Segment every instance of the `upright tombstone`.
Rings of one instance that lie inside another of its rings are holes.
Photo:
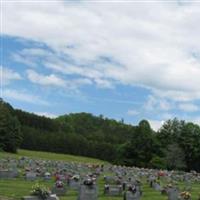
[[[179,200],[179,192],[177,188],[175,187],[169,187],[167,190],[167,192],[168,200]]]
[[[46,181],[51,180],[51,174],[48,172],[47,171],[44,175],[44,180]]]
[[[78,196],[77,200],[96,200],[98,199],[97,188],[96,184],[90,179],[89,179],[85,181],[84,181],[82,185],[80,187]]]
[[[156,182],[153,182],[153,185],[152,185],[155,190],[158,191],[162,191],[162,187],[161,187],[160,183]]]
[[[128,191],[127,190],[124,194],[124,200],[140,200],[141,196],[141,192],[138,187],[134,186],[131,187],[130,188],[129,186]]]
[[[122,185],[110,185],[106,184],[104,187],[104,194],[110,196],[118,196],[122,195],[123,189]]]
[[[32,181],[36,180],[37,174],[34,172],[27,172],[26,175],[26,180]]]
[[[36,196],[25,196],[21,199],[26,200],[40,200],[42,199]],[[49,196],[46,200],[59,200],[59,198],[54,194],[53,194]]]
[[[58,195],[58,196],[62,196],[66,194],[67,190],[66,192],[66,188],[62,181],[56,181],[56,182],[53,188],[52,189],[52,193]]]
[[[185,185],[184,190],[187,191],[191,191],[192,189],[192,184],[190,179],[189,178],[185,180]]]
[[[75,176],[74,176],[68,180],[69,187],[72,189],[77,190],[79,189],[81,184],[80,179],[81,178],[77,175]]]
[[[0,180],[2,178],[3,179],[12,178],[16,178],[18,175],[18,171],[14,170],[0,170]]]

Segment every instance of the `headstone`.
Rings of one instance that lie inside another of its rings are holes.
[[[26,175],[26,180],[33,181],[35,180],[37,175],[36,174],[35,172],[27,172]]]
[[[177,188],[173,187],[167,189],[168,200],[178,200],[179,198],[179,192]]]
[[[44,175],[44,180],[46,180],[46,181],[51,179],[51,174],[48,172],[47,171]]]
[[[156,182],[153,182],[153,188],[157,191],[162,191],[162,188],[160,184]]]
[[[17,171],[7,170],[0,170],[0,180],[2,178],[3,179],[10,178],[14,178],[18,176],[18,172]]]
[[[142,191],[141,193],[140,188],[138,185],[132,185],[134,186],[129,186],[128,191],[125,192],[124,196],[124,200],[140,200],[140,199],[142,195]]]
[[[123,189],[121,185],[105,185],[104,189],[104,193],[105,195],[114,196],[118,196],[122,195],[122,193]]]
[[[139,192],[137,191],[134,193],[130,191],[126,191],[128,192],[125,192],[125,196],[124,200],[140,200],[140,196],[141,196]]]
[[[39,197],[35,196],[25,196],[21,199],[26,200],[41,200]],[[51,195],[46,199],[49,200],[59,200],[59,198],[54,194],[52,195]]]
[[[78,190],[79,189],[81,184],[80,179],[81,178],[76,177],[78,178],[74,177],[71,177],[73,178],[69,179],[68,183],[70,188],[76,190]]]
[[[96,185],[89,186],[85,185],[81,185],[79,192],[78,199],[76,200],[97,200],[97,189]]]

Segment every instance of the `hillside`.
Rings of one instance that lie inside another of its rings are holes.
[[[0,159],[5,158],[17,158],[17,159],[21,157],[27,157],[35,159],[40,159],[58,161],[73,162],[82,163],[99,164],[105,164],[108,162],[97,159],[86,157],[69,155],[67,154],[60,154],[45,152],[35,151],[31,151],[27,150],[19,149],[17,154],[10,153],[6,152],[0,152]]]
[[[137,126],[123,123],[123,120],[117,121],[113,119],[109,119],[101,115],[95,116],[89,113],[82,113],[66,114],[55,119],[51,119],[43,116],[39,116],[35,114],[12,108],[10,104],[1,100],[0,105],[0,150],[11,152],[16,152],[18,148],[29,150],[42,151],[66,154],[90,157],[111,162],[111,163],[130,166],[135,166],[148,168],[171,169],[185,170],[188,171],[193,170],[200,171],[200,126],[192,123],[177,119],[167,120],[163,125],[160,130],[156,132],[152,130],[151,126],[147,120],[141,120]]]

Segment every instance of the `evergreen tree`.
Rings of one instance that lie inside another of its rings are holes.
[[[0,149],[4,151],[12,152],[16,152],[22,140],[20,128],[20,124],[16,117],[12,115],[9,107],[7,107],[7,103],[6,105],[2,99],[0,101]]]

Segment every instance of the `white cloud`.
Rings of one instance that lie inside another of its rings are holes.
[[[148,120],[150,124],[152,129],[156,131],[157,131],[161,128],[164,123],[164,121],[154,120]]]
[[[44,86],[52,86],[56,87],[69,89],[72,90],[78,90],[79,88],[80,87],[84,85],[91,85],[92,83],[92,81],[90,79],[84,78],[68,79],[67,77],[64,79],[63,79],[58,76],[54,74],[47,75],[41,74],[29,69],[28,71],[27,69],[27,74],[28,78],[32,83],[37,84]]]
[[[22,78],[20,74],[8,68],[4,67],[2,67],[2,81],[3,85],[7,85],[11,82],[17,80],[21,80]]]
[[[145,107],[143,108],[147,111],[169,111],[169,110],[173,109],[174,105],[170,102],[163,98],[161,98],[158,96],[156,96],[150,95],[147,100],[143,107]]]
[[[94,65],[86,67],[68,66],[65,61],[63,66],[54,65],[60,72],[78,74],[91,79],[98,84],[106,86],[112,86],[111,80],[123,84],[136,85],[148,88],[155,93],[164,98],[170,98],[176,101],[189,101],[195,99],[200,99],[200,55],[200,26],[198,26],[200,19],[199,4],[196,2],[180,5],[176,2],[167,3],[163,1],[149,2],[97,2],[93,3],[88,1],[84,2],[68,3],[59,1],[46,3],[34,3],[12,2],[3,2],[3,5],[7,8],[3,10],[3,33],[13,36],[17,36],[45,43],[58,53],[67,54],[79,64],[87,66],[88,63],[92,63],[101,56],[112,57],[116,62],[121,64],[120,67],[113,64],[108,65],[102,64],[96,68]],[[29,53],[39,56],[44,52],[32,51]],[[67,48],[68,44],[75,48]],[[169,106],[161,105],[164,109]]]
[[[47,112],[34,112],[36,115],[43,116],[50,118],[54,118],[59,117],[57,115]]]
[[[50,104],[47,101],[43,100],[39,97],[28,93],[26,91],[22,91],[9,89],[5,89],[4,91],[3,89],[3,98],[12,99],[19,101],[25,102],[38,105],[43,105],[47,106]]]
[[[65,87],[66,84],[64,80],[53,74],[47,75],[43,75],[39,74],[36,72],[32,70],[27,70],[27,74],[28,78],[31,82],[46,86],[52,86]]]
[[[139,114],[139,112],[135,110],[131,109],[127,111],[127,114],[131,116],[134,116]]]
[[[181,103],[183,104],[179,104],[179,109],[187,112],[195,112],[199,110],[199,107],[197,105],[190,103]]]

